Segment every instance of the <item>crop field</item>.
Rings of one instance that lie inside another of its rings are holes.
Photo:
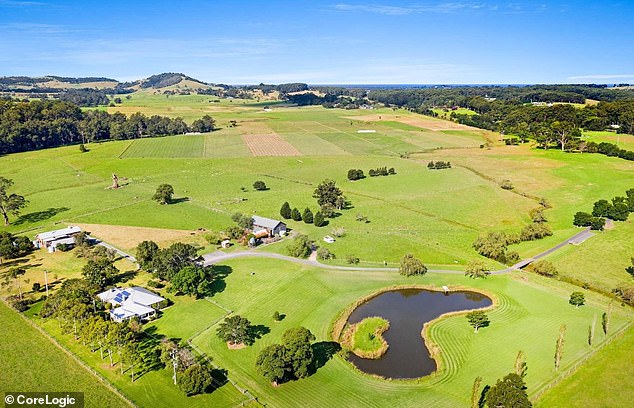
[[[554,236],[511,246],[524,258],[534,256],[579,232],[571,223],[575,211],[591,211],[593,202],[620,195],[633,186],[634,163],[597,154],[576,154],[537,149],[531,145],[504,146],[498,135],[401,110],[381,109],[363,113],[317,107],[291,107],[268,101],[219,100],[203,95],[174,96],[154,95],[143,90],[110,110],[179,116],[190,122],[208,113],[215,118],[220,129],[210,133],[87,144],[86,154],[74,146],[1,156],[2,175],[16,182],[12,190],[25,196],[30,202],[5,230],[30,236],[66,225],[79,224],[106,241],[130,252],[141,240],[152,239],[164,246],[179,240],[204,246],[200,253],[217,250],[207,244],[201,231],[221,232],[233,224],[230,216],[237,212],[279,219],[280,206],[287,200],[292,208],[319,210],[312,193],[323,179],[333,179],[350,204],[322,227],[286,219],[291,233],[302,233],[337,256],[325,263],[348,266],[347,257],[359,257],[360,266],[396,266],[403,255],[411,252],[432,269],[463,269],[470,260],[481,260],[494,270],[504,266],[479,256],[471,245],[481,232],[493,231],[517,232],[530,223],[529,213],[543,197],[552,206],[544,212]],[[147,332],[190,341],[228,373],[229,378],[268,406],[465,406],[475,377],[480,375],[489,386],[511,370],[518,350],[527,353],[529,396],[536,397],[559,376],[552,366],[555,341],[561,323],[568,327],[562,372],[589,356],[587,366],[601,368],[619,356],[613,348],[622,338],[610,343],[599,327],[595,347],[587,344],[588,325],[605,311],[611,299],[567,283],[520,271],[475,281],[458,274],[428,273],[425,277],[403,278],[397,272],[325,269],[265,258],[244,258],[222,262],[230,271],[213,297],[197,300],[162,292],[174,302],[160,318],[145,326]],[[492,324],[475,335],[462,315],[434,322],[429,333],[442,352],[440,372],[418,381],[385,381],[361,373],[339,355],[322,357],[313,376],[273,388],[254,368],[255,357],[263,347],[279,341],[285,329],[301,325],[310,329],[321,343],[330,341],[329,332],[338,314],[357,299],[385,287],[407,283],[472,287],[489,292],[500,301],[489,314]],[[150,371],[133,383],[69,336],[61,334],[56,321],[39,319],[36,306],[28,315],[138,405],[235,407],[250,398],[228,383],[208,395],[186,398],[172,385],[169,370]],[[625,270],[634,254],[634,222],[629,219],[577,246],[568,246],[548,256],[564,278],[574,278],[606,292],[632,280]],[[43,270],[48,269],[53,291],[62,280],[80,276],[85,260],[72,252],[50,254],[39,250],[27,258],[0,265],[0,274],[14,266],[25,265],[28,284],[43,282]],[[217,324],[231,311],[271,330],[249,347],[231,351],[215,334]],[[589,377],[582,370],[546,393],[543,401],[564,402],[578,380],[587,383]],[[614,302],[613,333],[632,324],[633,310]],[[134,265],[120,259],[116,265],[132,284],[147,284],[149,273],[132,271]],[[160,205],[151,199],[158,186],[166,182],[175,188],[174,204]],[[589,303],[577,310],[567,303],[572,290],[583,290]],[[285,254],[289,239],[255,250]],[[393,176],[368,177],[369,169],[394,167]],[[362,169],[367,177],[356,181],[347,180],[348,169]],[[451,161],[450,169],[429,170],[428,161]],[[123,181],[120,190],[109,189],[113,172]],[[1,288],[2,294],[17,294],[16,281]],[[344,231],[332,244],[322,241],[335,230]],[[255,191],[253,182],[265,181],[266,191]],[[275,311],[287,315],[280,323],[271,318]],[[588,134],[592,138],[608,140],[612,134]],[[632,136],[620,135],[620,143],[626,143]],[[632,383],[615,376],[624,387]],[[501,188],[502,182],[513,185],[511,190]]]

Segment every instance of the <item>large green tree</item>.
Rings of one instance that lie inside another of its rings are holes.
[[[195,132],[205,133],[215,131],[215,120],[209,115],[204,115],[203,117],[194,121],[191,126],[191,130]]]
[[[161,184],[157,189],[155,193],[152,198],[152,199],[156,201],[160,204],[170,204],[172,201],[174,190],[172,186],[168,184]]]
[[[306,328],[302,327],[288,329],[282,336],[282,344],[286,347],[287,351],[286,355],[288,364],[293,375],[297,378],[303,378],[309,375],[309,371],[313,358],[313,351],[310,343],[315,340],[315,336]]]
[[[0,176],[0,212],[3,216],[5,225],[9,225],[9,214],[16,216],[18,216],[21,209],[25,207],[28,202],[23,196],[13,193],[7,192],[14,183],[13,180],[4,178],[5,177]]]
[[[210,294],[211,286],[211,282],[213,278],[212,267],[202,267],[195,265],[188,265],[183,268],[174,274],[170,281],[170,285],[167,291],[174,292],[179,292],[188,295],[192,295],[198,297],[203,297],[206,295]]]
[[[466,317],[470,325],[474,328],[474,332],[477,333],[479,328],[488,326],[490,322],[485,312],[480,310],[476,310],[471,312],[466,315]]]
[[[503,379],[497,381],[489,390],[486,395],[486,403],[488,408],[530,408],[532,405],[528,398],[526,391],[526,387],[523,378],[519,375],[515,373],[511,373],[506,375]]]
[[[421,260],[417,258],[412,254],[407,254],[400,260],[399,273],[405,276],[424,275],[427,271],[427,267],[423,264]]]
[[[178,387],[188,396],[204,393],[212,386],[213,380],[211,368],[204,364],[197,363],[190,366],[182,372],[182,373],[178,378]]]
[[[257,371],[273,384],[276,385],[284,380],[287,374],[287,348],[280,344],[273,344],[266,347],[258,354],[256,361],[256,367]]]
[[[219,325],[216,332],[219,337],[224,341],[233,345],[238,344],[250,344],[254,341],[251,328],[251,322],[247,319],[239,315],[235,315],[226,318]]]
[[[318,204],[323,207],[329,205],[340,210],[344,208],[345,204],[345,199],[343,196],[343,192],[336,186],[336,182],[329,179],[327,179],[318,185],[313,194],[313,197],[317,199]]]
[[[103,288],[112,282],[114,278],[119,272],[119,271],[110,260],[104,258],[100,258],[95,260],[89,260],[82,270],[82,275],[86,281],[100,288]]]
[[[468,263],[466,267],[465,276],[475,279],[480,278],[486,278],[490,273],[490,269],[481,261],[477,260],[473,260]]]

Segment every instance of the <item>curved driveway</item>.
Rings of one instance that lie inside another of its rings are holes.
[[[231,253],[226,253],[219,251],[202,255],[205,265],[210,265],[232,259],[247,257],[252,257],[269,258],[287,261],[305,265],[327,269],[354,271],[398,271],[398,268],[380,267],[375,268],[371,267],[342,266],[330,265],[321,263],[316,259],[315,252],[312,253],[309,259],[297,258],[279,254],[250,250]],[[492,271],[491,274],[496,275],[502,274],[521,269],[534,261],[544,257],[567,245],[576,239],[589,237],[591,233],[589,227],[585,229],[562,242],[535,256],[521,261],[513,266],[500,270]],[[428,269],[428,272],[448,274],[463,274],[463,271],[456,270]]]

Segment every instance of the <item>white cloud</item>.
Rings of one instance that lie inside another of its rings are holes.
[[[617,79],[615,80],[624,79],[634,79],[634,74],[590,74],[592,75],[587,75],[571,76],[566,79],[574,81],[579,80],[608,80]]]
[[[542,12],[547,11],[548,7],[544,4],[535,4],[525,5],[517,3],[489,4],[478,2],[449,2],[442,2],[423,4],[414,4],[399,6],[370,3],[371,4],[359,4],[341,3],[331,6],[333,10],[348,12],[362,12],[394,16],[398,16],[427,13],[452,13],[468,11],[483,11],[498,12],[506,14],[517,14],[527,12]]]
[[[0,0],[0,7],[24,7],[41,6],[45,6],[48,4],[47,3],[35,1],[29,1],[7,0]]]

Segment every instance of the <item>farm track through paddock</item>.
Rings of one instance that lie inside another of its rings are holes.
[[[242,139],[249,149],[253,156],[301,156],[302,154],[292,145],[285,140],[280,136],[276,134],[243,134]]]

